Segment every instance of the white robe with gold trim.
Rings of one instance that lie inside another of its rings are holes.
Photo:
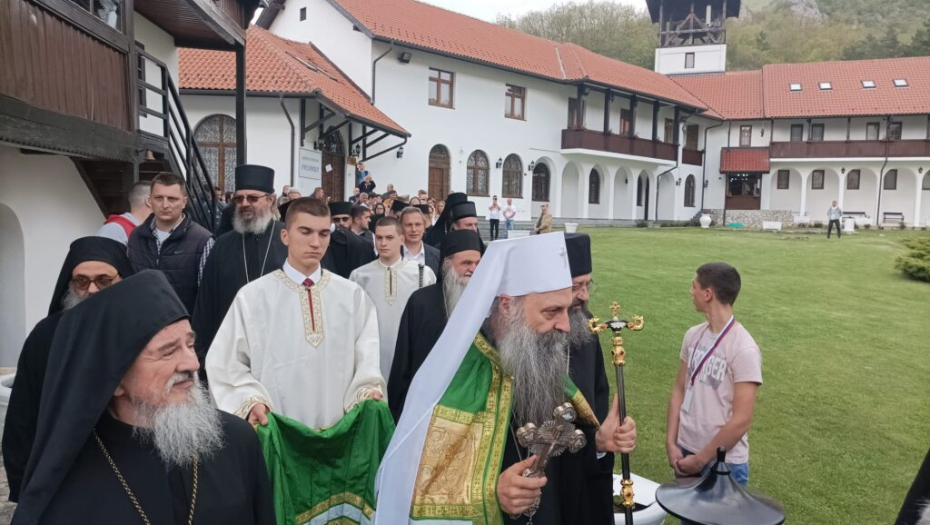
[[[374,389],[386,394],[385,380],[381,376],[377,317],[372,302],[357,284],[324,270],[320,281],[308,289],[290,279],[281,269],[252,282],[240,290],[219,329],[206,357],[206,368],[210,389],[220,409],[245,418],[256,404],[265,403],[276,413],[295,419],[313,428],[331,426]]]
[[[374,304],[377,312],[380,338],[380,359],[382,376],[388,378],[390,374],[401,318],[410,295],[420,287],[420,269],[416,262],[401,258],[398,262],[389,267],[377,260],[358,268],[351,273],[349,279],[362,287]],[[429,267],[424,266],[422,287],[436,283],[436,276]]]

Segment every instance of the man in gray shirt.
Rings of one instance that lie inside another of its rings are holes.
[[[840,220],[842,216],[842,210],[837,205],[837,201],[834,200],[827,213],[829,222],[828,229],[828,239],[830,238],[833,227],[836,226],[838,239],[841,237],[841,231]]]
[[[127,196],[131,211],[120,215],[110,215],[102,227],[97,231],[96,236],[110,238],[127,246],[129,236],[135,227],[139,225],[153,213],[149,201],[151,186],[151,181],[139,181],[132,186]]]

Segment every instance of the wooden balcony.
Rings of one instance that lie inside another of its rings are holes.
[[[562,134],[561,149],[584,149],[674,161],[677,159],[677,153],[678,145],[634,137],[602,133],[604,132],[582,129],[563,129]]]
[[[704,150],[695,150],[686,148],[682,148],[682,163],[691,165],[700,166],[703,164]]]
[[[770,158],[835,158],[860,157],[930,157],[930,140],[865,140],[863,141],[816,141],[794,142],[772,142],[770,146]]]

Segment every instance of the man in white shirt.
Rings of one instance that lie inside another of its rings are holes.
[[[378,221],[375,231],[375,244],[379,255],[378,259],[353,271],[349,279],[362,287],[374,304],[378,315],[381,366],[382,376],[387,378],[390,374],[400,320],[409,297],[416,290],[435,283],[436,277],[432,270],[424,265],[416,263],[401,256],[401,248],[405,242],[401,222],[394,218],[386,217]]]
[[[837,201],[834,200],[827,213],[829,222],[827,239],[830,239],[833,227],[836,227],[838,238],[841,238],[841,227],[840,222],[842,215],[842,210],[837,205]]]
[[[495,194],[492,199],[492,203],[489,207],[488,217],[490,225],[490,233],[491,241],[495,240],[499,238],[499,225],[501,214],[501,208],[498,202],[498,198]]]
[[[428,209],[428,205],[408,206],[401,212],[400,217],[403,228],[404,241],[402,252],[404,259],[412,261],[418,264],[423,264],[432,270],[435,275],[439,275],[439,250],[432,246],[425,244],[422,240],[427,224],[423,208]]]
[[[382,399],[386,386],[380,371],[380,348],[377,316],[373,304],[360,286],[322,268],[320,261],[330,244],[330,210],[324,202],[311,198],[301,198],[291,203],[281,237],[289,252],[283,268],[251,282],[239,291],[207,354],[206,365],[211,391],[220,409],[248,419],[250,423],[267,424],[267,413],[272,411],[317,429],[333,425],[358,403],[366,399]]]
[[[505,230],[507,233],[507,238],[509,238],[509,231],[512,231],[514,228],[514,220],[517,212],[516,208],[513,204],[512,198],[507,198],[507,205],[503,209],[503,214],[505,221]]]

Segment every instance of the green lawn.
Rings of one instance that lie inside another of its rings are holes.
[[[671,479],[664,448],[666,405],[677,368],[682,337],[687,328],[704,320],[690,304],[689,287],[695,269],[704,262],[726,261],[741,272],[743,289],[736,305],[736,316],[752,334],[762,350],[764,383],[759,395],[750,437],[751,485],[772,494],[786,506],[789,523],[818,525],[891,524],[930,442],[930,285],[906,279],[893,268],[893,258],[902,251],[901,238],[928,233],[867,231],[829,241],[819,233],[784,234],[672,228],[655,229],[587,229],[593,240],[594,273],[597,289],[590,306],[595,314],[606,317],[610,301],[619,300],[624,312],[644,315],[646,330],[625,335],[628,408],[638,425],[639,445],[631,460],[634,472],[662,483]],[[609,338],[604,334],[602,341],[609,362]]]

